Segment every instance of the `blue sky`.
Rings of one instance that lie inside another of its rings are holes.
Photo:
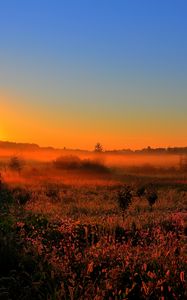
[[[187,40],[185,36],[187,31],[187,20],[186,16],[187,6],[186,1],[178,1],[100,0],[72,0],[62,1],[34,0],[30,1],[10,0],[0,1],[0,63],[1,67],[0,78],[0,89],[2,93],[0,100],[4,113],[3,125],[0,133],[4,139],[31,141],[35,141],[41,144],[53,144],[57,146],[92,148],[95,141],[99,140],[108,148],[114,148],[129,147],[136,148],[150,144],[154,146],[185,145],[187,124],[185,113],[187,108],[187,87],[186,83],[187,73]],[[28,117],[18,124],[7,118],[11,106],[12,120],[20,119],[23,113]],[[36,130],[40,126],[40,135],[36,137]],[[30,123],[38,124],[35,129]],[[28,128],[26,133],[22,128]]]

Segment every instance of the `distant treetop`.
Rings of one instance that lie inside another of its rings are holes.
[[[103,147],[99,142],[97,143],[96,144],[94,150],[95,152],[99,152],[99,153],[103,152]]]

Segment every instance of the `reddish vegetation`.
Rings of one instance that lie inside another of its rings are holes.
[[[140,173],[136,173],[138,167],[126,168],[109,168],[106,157],[80,157],[71,156],[58,156],[47,162],[22,160],[23,164],[19,165],[19,160],[8,158],[2,159],[1,166],[0,199],[0,298],[5,299],[50,299],[78,299],[86,300],[95,299],[101,300],[124,299],[130,300],[137,299],[178,299],[182,300],[186,298],[187,250],[186,244],[187,224],[186,206],[187,202],[187,175],[179,170],[174,172],[169,169],[157,169],[153,174],[152,169],[141,168]],[[16,162],[13,169],[10,162]]]

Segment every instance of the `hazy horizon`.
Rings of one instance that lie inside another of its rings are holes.
[[[81,148],[69,148],[65,146],[61,147],[56,147],[53,145],[43,145],[39,144],[34,141],[30,142],[21,141],[9,140],[5,140],[1,139],[0,142],[5,143],[18,145],[19,147],[19,143],[21,145],[31,145],[37,146],[40,148],[51,148],[55,150],[70,150],[75,151],[73,150],[88,151],[95,151],[95,147],[97,143],[96,143],[91,147],[87,149]],[[150,150],[163,149],[167,150],[168,149],[176,148],[178,149],[183,148],[187,148],[187,145],[181,146],[171,146],[165,147],[163,146],[153,147],[150,145],[146,146],[142,148],[110,148],[108,149],[104,147],[104,145],[98,142],[101,146],[102,147],[102,151],[129,151],[140,151],[145,150],[150,148]],[[0,146],[1,148],[1,144]]]
[[[73,0],[67,1],[35,1],[29,2],[8,0],[0,3],[0,28],[1,42],[0,59],[1,63],[0,88],[1,121],[0,132],[0,140],[11,140],[19,142],[34,142],[43,146],[52,145],[59,148],[65,147],[69,148],[92,149],[96,142],[100,142],[107,149],[119,149],[126,148],[139,149],[149,146],[154,147],[161,147],[186,146],[186,136],[187,122],[186,116],[187,106],[187,87],[186,83],[187,73],[187,42],[185,36],[187,28],[186,10],[187,5],[186,1],[158,1],[154,2],[146,1],[98,1]]]

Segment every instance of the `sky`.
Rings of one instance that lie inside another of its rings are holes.
[[[187,146],[187,41],[186,37],[187,27],[187,0],[78,0],[34,0],[30,1],[20,0],[1,0],[0,6],[0,140],[37,143],[43,146],[51,145],[57,147],[92,149],[97,142],[101,143],[105,149],[143,148],[148,146],[157,147]]]

